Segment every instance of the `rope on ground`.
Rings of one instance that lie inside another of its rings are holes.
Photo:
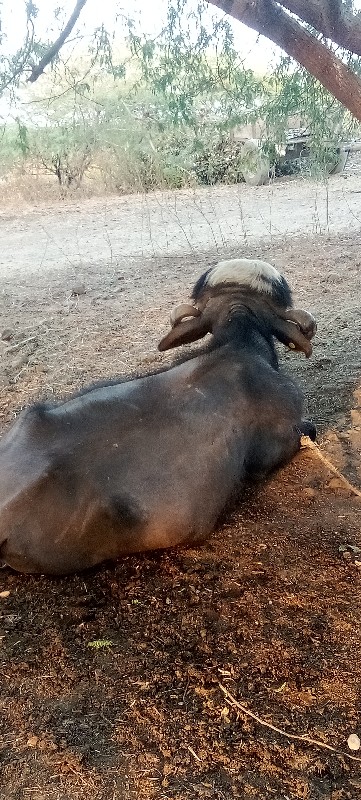
[[[361,763],[361,758],[354,756],[343,751],[338,750],[332,746],[325,743],[319,740],[314,739],[306,735],[299,735],[290,733],[267,722],[238,702],[220,682],[219,687],[225,696],[225,698],[229,705],[236,708],[246,715],[250,717],[261,725],[270,729],[277,733],[290,739],[310,744],[329,750],[339,756],[342,756]]]
[[[301,436],[301,449],[309,449],[316,453],[317,456],[328,469],[335,475],[339,478],[348,490],[356,496],[361,497],[361,491],[351,484],[343,475],[323,454],[320,450],[318,446],[307,436]]]

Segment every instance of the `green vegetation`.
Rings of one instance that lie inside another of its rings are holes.
[[[109,647],[113,646],[113,644],[111,640],[103,639],[99,639],[97,640],[89,641],[87,646],[91,648],[98,649],[106,648]]]
[[[105,192],[125,193],[239,182],[250,168],[250,160],[259,160],[259,153],[243,153],[242,132],[260,140],[263,154],[278,173],[302,170],[313,175],[326,175],[334,162],[337,141],[353,136],[355,124],[350,114],[308,73],[285,56],[270,75],[260,76],[245,67],[233,44],[232,30],[225,18],[211,25],[204,21],[204,3],[200,2],[196,11],[187,12],[186,0],[178,0],[177,6],[169,4],[167,25],[155,41],[144,38],[128,19],[127,45],[118,50],[103,30],[99,31],[96,45],[81,58],[57,63],[51,72],[27,94],[27,112],[3,129],[0,150],[0,179],[11,180],[18,176],[36,181],[43,180],[64,194],[80,188],[90,194]],[[281,166],[279,156],[288,127],[302,127],[310,131],[309,158]]]

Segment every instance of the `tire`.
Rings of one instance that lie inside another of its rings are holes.
[[[330,167],[329,172],[330,175],[334,175],[342,173],[345,167],[348,157],[348,150],[345,150],[341,147],[340,147],[336,156],[336,163]]]
[[[270,162],[268,158],[258,146],[257,142],[252,139],[248,139],[244,144],[242,153],[241,168],[244,179],[247,185],[256,186],[262,185],[268,182],[270,170]]]

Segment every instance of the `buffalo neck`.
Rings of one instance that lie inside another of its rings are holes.
[[[232,349],[237,357],[242,358],[246,352],[253,355],[258,358],[261,357],[275,369],[278,370],[278,360],[272,334],[270,332],[269,328],[258,315],[256,316],[246,308],[237,308],[237,310],[230,310],[226,321],[220,326],[213,331],[213,340],[212,345],[215,347],[220,347],[228,344]]]

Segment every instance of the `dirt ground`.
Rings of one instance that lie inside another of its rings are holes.
[[[358,800],[361,796],[361,751],[348,748],[349,734],[361,734],[360,703],[361,671],[360,646],[361,500],[312,452],[304,449],[296,459],[260,486],[252,487],[226,512],[217,530],[203,548],[129,557],[86,573],[59,579],[0,572],[0,800],[232,800]],[[252,236],[197,237],[186,225],[186,193],[173,196],[171,210],[183,203],[183,222],[165,219],[159,197],[146,200],[157,215],[155,228],[147,211],[148,229],[139,198],[106,200],[107,217],[99,200],[75,206],[8,209],[0,214],[2,235],[1,278],[0,413],[3,430],[26,404],[40,397],[61,397],[99,378],[142,372],[167,362],[155,347],[167,328],[170,306],[186,298],[195,278],[219,257],[256,256],[270,260],[284,273],[294,289],[295,304],[314,312],[319,324],[311,360],[280,350],[282,363],[303,385],[306,410],[318,425],[320,450],[359,491],[361,487],[361,237],[357,206],[347,227],[344,217],[344,196],[348,180],[350,204],[357,195],[358,176],[336,177],[329,192],[333,223],[328,230],[309,229],[291,199],[301,197],[305,213],[315,208],[315,189],[297,181],[277,184],[277,236],[255,210],[267,205],[268,187],[242,187],[242,209],[254,201]],[[226,199],[236,220],[235,190],[224,187],[203,200],[217,209],[218,198]],[[192,246],[181,256],[181,228]]]

